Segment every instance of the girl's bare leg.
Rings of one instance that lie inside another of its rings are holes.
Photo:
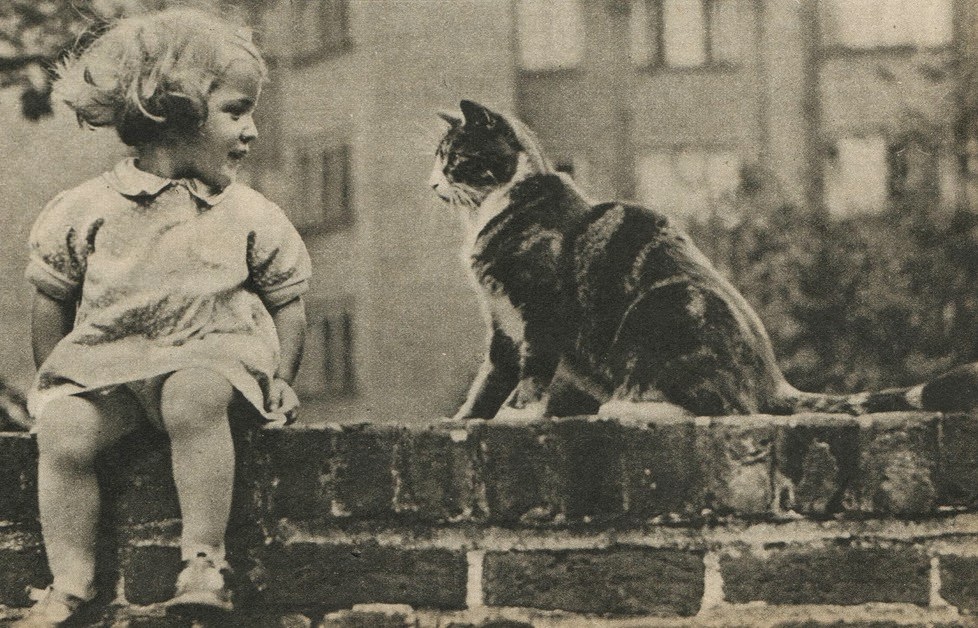
[[[223,376],[211,370],[194,368],[178,371],[169,376],[162,387],[160,408],[164,425],[171,441],[173,473],[182,515],[183,527],[181,544],[183,560],[187,560],[202,554],[221,564],[224,559],[224,542],[231,506],[235,458],[228,416],[228,406],[233,396],[233,388]]]
[[[40,522],[50,569],[54,577],[53,586],[58,591],[86,599],[94,593],[96,535],[100,512],[100,497],[94,462],[98,454],[141,425],[142,413],[137,401],[125,389],[118,389],[111,393],[64,397],[49,402],[38,419],[37,438],[39,454],[38,471]]]

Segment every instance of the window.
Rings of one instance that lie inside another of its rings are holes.
[[[304,64],[343,51],[351,45],[349,30],[348,11],[348,0],[294,0],[290,2],[292,31],[288,37],[293,49],[292,59],[295,64]]]
[[[882,211],[886,206],[891,188],[890,179],[890,154],[884,138],[877,136],[870,137],[851,137],[838,139],[825,168],[825,202],[831,214],[843,216],[855,213],[876,212]]]
[[[517,23],[520,67],[529,71],[559,70],[577,67],[583,59],[585,34],[583,16],[579,0],[518,0],[517,9]]]
[[[956,195],[957,181],[953,152],[939,145],[920,141],[912,137],[889,143],[881,136],[841,138],[836,143],[825,166],[825,202],[831,214],[838,215],[883,211],[890,202],[909,198],[914,203],[924,199],[953,201]]]
[[[319,230],[337,230],[351,225],[354,219],[351,189],[351,167],[350,148],[345,144],[322,149],[323,142],[307,141],[306,145],[297,147],[295,155],[295,176],[293,180],[296,187],[293,197],[292,221],[300,231]]]
[[[729,151],[683,148],[645,153],[639,157],[636,167],[637,196],[640,201],[675,218],[680,223],[707,217],[710,213],[732,197],[739,185],[741,160],[735,153]]]
[[[357,391],[354,344],[355,338],[353,302],[351,298],[327,299],[307,297],[307,333],[302,362],[296,382],[297,391],[303,399],[328,398],[343,398],[355,396]]]
[[[746,20],[750,6],[748,0],[632,0],[630,18],[630,54],[633,64],[640,66],[658,66],[676,68],[693,68],[711,65],[737,65],[745,58],[749,36]]]
[[[953,0],[829,0],[823,0],[821,7],[822,28],[826,45],[857,49],[869,49],[895,47],[938,48],[950,45],[953,38]]]
[[[899,199],[913,193],[935,196],[939,193],[941,179],[939,154],[936,147],[928,147],[911,140],[907,140],[889,146],[887,155],[888,167],[888,190],[891,198]]]

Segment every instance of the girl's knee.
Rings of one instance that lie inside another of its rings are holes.
[[[52,400],[46,405],[38,419],[35,429],[37,437],[39,456],[42,460],[55,460],[62,464],[75,463],[91,463],[100,451],[110,444],[109,432],[103,424],[101,413],[93,402],[80,397],[71,396]]]
[[[226,411],[233,397],[234,389],[225,377],[215,371],[201,368],[195,368],[178,371],[170,375],[164,383],[161,391],[160,408],[164,423],[168,430],[186,423],[198,424],[215,420],[226,420]]]

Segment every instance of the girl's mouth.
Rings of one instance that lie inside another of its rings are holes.
[[[240,161],[244,159],[248,154],[249,150],[235,150],[228,153],[229,158],[234,161]]]

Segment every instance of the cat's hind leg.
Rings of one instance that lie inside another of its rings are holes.
[[[545,415],[556,417],[593,415],[597,413],[602,401],[607,398],[607,393],[589,377],[570,365],[569,361],[565,358],[559,362],[554,376],[548,389],[547,402]]]

